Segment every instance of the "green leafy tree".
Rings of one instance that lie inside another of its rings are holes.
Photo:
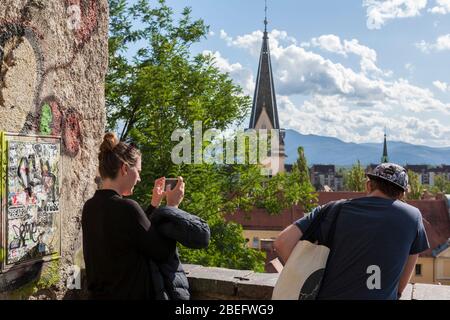
[[[304,148],[300,146],[299,146],[297,150],[298,156],[297,160],[293,168],[298,172],[299,177],[300,181],[305,182],[311,181],[310,180],[310,176],[306,158],[304,152]]]
[[[171,152],[180,141],[172,141],[172,133],[177,129],[185,129],[193,133],[194,121],[201,121],[204,131],[212,128],[223,130],[241,124],[250,112],[251,98],[242,94],[241,88],[233,83],[228,74],[219,71],[212,56],[191,55],[191,46],[206,37],[209,29],[201,19],[192,20],[190,8],[183,9],[179,20],[174,21],[174,13],[164,0],[154,1],[140,0],[131,5],[124,0],[109,0],[110,10],[109,69],[106,80],[106,99],[108,130],[118,131],[121,140],[132,141],[140,148],[143,156],[141,182],[135,189],[134,198],[142,204],[148,204],[153,181],[160,176],[173,177],[182,175],[186,182],[185,198],[181,205],[182,209],[194,213],[207,221],[211,229],[211,242],[206,250],[189,250],[179,246],[182,261],[212,266],[262,271],[264,267],[264,253],[247,247],[240,225],[227,221],[224,215],[241,210],[248,211],[257,206],[262,206],[275,215],[296,202],[309,206],[313,197],[301,171],[295,175],[280,174],[270,179],[260,174],[261,169],[258,165],[188,164],[175,165],[171,159]],[[202,142],[202,151],[208,146],[210,142]],[[133,56],[130,47],[136,48]],[[192,138],[191,147],[195,144]]]
[[[434,180],[434,185],[432,189],[432,191],[434,194],[439,193],[444,193],[449,194],[450,192],[450,182],[444,175],[440,174],[438,176],[437,174]]]
[[[238,209],[245,211],[249,211],[255,207],[265,208],[269,214],[275,215],[281,213],[284,209],[289,208],[294,205],[302,205],[305,211],[310,210],[317,202],[317,195],[310,181],[309,172],[304,154],[303,148],[299,146],[298,153],[298,161],[294,164],[291,172],[283,172],[271,177],[261,175],[261,167],[256,165],[236,165],[227,167],[228,182],[230,198],[229,196],[228,212],[232,212]]]
[[[230,208],[228,198],[230,189],[224,176],[226,169],[225,167],[219,168],[214,165],[204,165],[190,165],[183,168],[182,173],[186,181],[186,195],[185,200],[181,203],[181,208],[189,212],[193,212],[199,215],[208,222],[212,235],[210,244],[207,249],[199,250],[191,250],[180,246],[180,255],[185,262],[210,266],[214,266],[238,269],[249,269],[261,272],[264,272],[264,265],[265,253],[254,249],[248,248],[244,239],[242,226],[235,223],[226,221],[224,216]]]
[[[297,150],[298,154],[298,157],[296,162],[293,166],[291,173],[287,174],[286,180],[285,191],[285,195],[289,202],[296,205],[301,204],[305,212],[310,211],[317,203],[317,194],[313,185],[311,184],[310,175],[303,147],[299,146]]]
[[[133,140],[149,158],[144,158],[142,187],[136,191],[140,198],[147,196],[139,191],[148,190],[155,176],[172,169],[171,152],[176,142],[171,141],[171,135],[174,130],[180,128],[193,130],[194,120],[202,121],[204,131],[211,128],[223,130],[235,122],[243,121],[249,110],[251,100],[242,94],[242,89],[235,85],[227,74],[221,73],[215,65],[214,57],[201,55],[192,56],[190,49],[193,44],[206,37],[208,28],[201,19],[192,21],[190,8],[184,9],[178,22],[174,22],[174,13],[163,0],[156,2],[151,7],[149,0],[141,0],[130,6],[123,0],[110,0],[110,23],[109,56],[110,64],[107,80],[106,92],[108,125],[110,130],[120,130],[120,140]],[[129,46],[138,47],[132,59],[127,58],[130,53]],[[141,27],[137,29],[132,25],[138,23]]]
[[[246,248],[240,226],[226,222],[221,212],[225,200],[222,194],[222,179],[210,165],[188,166],[174,165],[171,160],[171,152],[176,143],[171,140],[172,131],[179,128],[192,130],[195,120],[202,121],[203,129],[215,128],[222,130],[243,120],[249,112],[251,99],[243,95],[241,88],[235,85],[227,74],[221,73],[215,65],[214,57],[201,55],[191,56],[190,46],[208,35],[208,28],[201,19],[192,20],[190,8],[184,9],[178,22],[174,22],[174,12],[161,0],[151,6],[149,0],[141,0],[132,5],[123,0],[110,0],[109,70],[106,81],[106,98],[108,129],[119,131],[121,140],[133,141],[141,149],[143,156],[141,182],[135,190],[135,199],[144,204],[148,204],[153,183],[156,177],[182,175],[186,181],[186,195],[181,207],[198,215],[209,223],[212,233],[211,245],[205,250],[181,250],[181,256],[184,261],[213,265],[260,270],[264,260],[263,253]],[[130,46],[139,48],[130,60]],[[232,248],[232,255],[223,248]],[[139,29],[132,24],[139,24]]]
[[[411,170],[408,170],[409,191],[407,194],[408,199],[415,200],[417,200],[421,198],[423,187],[420,181],[419,176],[419,175]]]
[[[361,192],[365,191],[365,185],[366,177],[365,172],[359,160],[358,160],[356,164],[352,166],[352,167],[345,176],[345,187],[348,191]]]

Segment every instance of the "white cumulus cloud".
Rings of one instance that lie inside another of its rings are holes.
[[[227,45],[230,46],[240,48],[249,51],[251,55],[255,56],[259,56],[261,48],[261,44],[263,36],[263,32],[258,30],[248,34],[238,36],[235,38],[230,37],[224,30],[221,30],[221,38],[226,41]],[[296,38],[290,37],[286,31],[280,31],[274,28],[268,35],[270,43],[270,49],[279,47],[281,43],[286,44],[291,44],[296,45],[297,43]],[[276,54],[273,51],[272,54]]]
[[[214,52],[206,50],[201,54],[206,55],[212,55],[215,60],[215,66],[221,71],[230,75],[233,80],[243,88],[244,94],[251,95],[255,87],[255,83],[252,71],[249,69],[244,67],[239,63],[231,63],[225,58],[218,51]]]
[[[324,35],[299,44],[291,39],[287,33],[282,31],[274,31],[269,34],[273,69],[278,100],[280,120],[283,127],[295,129],[304,134],[316,134],[336,137],[345,141],[360,142],[376,141],[381,138],[385,127],[391,128],[391,139],[414,143],[439,146],[449,144],[450,129],[440,121],[450,115],[450,104],[439,100],[430,89],[417,86],[402,77],[394,79],[385,72],[378,74],[368,71],[369,67],[363,67],[363,61],[371,61],[376,69],[377,55],[376,51],[362,44],[356,39],[344,40],[335,35]],[[253,55],[259,56],[263,33],[258,31],[233,38],[224,32],[223,38],[229,46],[242,49]],[[230,73],[243,86],[247,82],[247,93],[252,94],[254,89],[253,75],[240,64],[232,63],[216,53],[221,69]],[[312,51],[317,48],[343,56],[355,55],[360,57],[361,68],[355,70]],[[404,67],[408,70],[413,70],[414,66],[407,62]],[[302,103],[294,103],[292,99],[300,99]]]
[[[440,91],[445,92],[448,90],[450,93],[450,84],[448,84],[444,82],[442,82],[438,80],[437,80],[433,82],[433,85],[440,90]]]
[[[426,53],[443,51],[448,50],[450,50],[450,34],[446,34],[438,37],[435,43],[429,43],[423,40],[418,43],[416,43],[416,47],[420,49],[422,51]]]
[[[228,34],[222,29],[221,28],[219,35],[220,33],[220,38],[226,41],[228,43],[226,44],[231,44],[232,40],[232,38],[228,36]]]
[[[427,111],[437,111],[450,113],[450,104],[446,104],[434,97],[433,92],[428,89],[418,87],[401,78],[394,80],[389,80],[384,77],[374,77],[372,73],[366,72],[370,67],[362,65],[366,62],[372,62],[376,68],[375,64],[377,56],[375,51],[360,44],[356,39],[341,41],[338,36],[330,35],[310,40],[310,46],[322,46],[341,54],[355,54],[361,57],[361,71],[359,72],[324,57],[292,42],[283,45],[283,39],[290,39],[285,31],[273,31],[269,34],[274,76],[278,94],[287,96],[296,95],[315,95],[330,96],[337,95],[345,98],[350,105],[365,107],[375,107],[379,110],[386,110],[399,108],[417,113]],[[226,41],[232,46],[243,48],[252,54],[260,51],[262,32],[254,32],[234,38],[227,36]]]
[[[434,14],[446,14],[450,13],[450,0],[436,0],[436,6],[432,7],[433,8],[428,9],[428,11]]]
[[[370,29],[379,29],[389,20],[400,18],[414,17],[420,15],[421,11],[425,8],[427,4],[427,0],[363,0],[363,7],[367,8],[367,27]]]
[[[350,54],[358,55],[361,59],[360,61],[361,71],[366,74],[371,72],[377,74],[383,74],[383,71],[379,69],[376,65],[377,58],[377,54],[375,50],[363,45],[361,45],[357,39],[347,40],[342,41],[338,36],[331,34],[323,35],[317,38],[312,38],[310,43],[303,43],[303,47],[318,47],[323,50],[331,52],[342,55],[346,57]],[[392,73],[386,70],[385,75],[389,75]]]
[[[345,51],[340,39],[338,36],[331,34],[327,34],[329,35],[323,35],[317,38],[312,38],[311,41],[311,45],[322,49],[331,52],[341,54],[345,56],[346,56],[346,51]]]
[[[315,95],[310,99],[296,106],[288,96],[277,96],[280,120],[283,127],[293,129],[303,134],[311,134],[336,137],[344,141],[360,143],[382,141],[385,127],[389,128],[389,140],[400,141],[417,144],[424,144],[436,146],[448,145],[448,136],[450,136],[450,129],[436,119],[425,120],[417,117],[403,115],[397,116],[391,116],[379,110],[367,109],[356,109],[347,104],[347,100],[338,96],[329,96]]]

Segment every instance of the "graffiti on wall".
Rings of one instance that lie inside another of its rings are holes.
[[[98,27],[98,16],[101,5],[95,0],[61,0],[67,10],[67,26],[70,30],[73,38],[69,44],[70,50],[68,58],[51,65],[47,64],[45,57],[47,53],[42,50],[42,43],[47,40],[33,25],[31,14],[31,8],[42,10],[45,6],[42,2],[27,1],[21,11],[21,16],[14,20],[0,20],[0,105],[10,112],[14,112],[15,104],[26,106],[31,110],[24,122],[21,133],[26,134],[60,135],[63,139],[63,152],[73,158],[79,153],[82,143],[81,117],[72,107],[66,106],[53,96],[43,97],[43,90],[50,75],[64,69],[70,69],[82,50],[96,32]],[[22,87],[35,88],[32,95],[23,94],[20,89]],[[27,83],[22,86],[9,85],[6,81],[18,83]],[[24,76],[24,72],[31,73]]]
[[[98,1],[94,0],[66,0],[66,4],[68,8],[68,12],[73,20],[69,22],[75,32],[76,41],[79,46],[83,45],[89,41],[92,35],[96,29],[98,25],[98,16],[99,6]]]
[[[81,118],[78,112],[72,108],[65,109],[61,108],[61,104],[56,97],[52,96],[43,99],[39,114],[40,115],[36,122],[38,126],[38,132],[43,135],[48,135],[61,136],[62,138],[64,154],[74,157],[78,154],[82,143],[82,135],[79,118]]]
[[[15,21],[11,21],[0,25],[0,104],[14,112],[14,108],[19,104],[23,105],[29,108],[37,104],[39,100],[39,92],[41,91],[43,70],[43,55],[39,42],[42,37],[39,33],[27,24]],[[32,94],[24,95],[20,88],[27,87],[32,89]],[[21,82],[22,86],[14,85],[18,77],[21,77]],[[5,104],[8,100],[10,104]]]
[[[60,208],[59,204],[60,166],[60,139],[34,138],[19,136],[9,136],[3,147],[7,149],[6,190],[6,200],[3,206],[5,214],[1,217],[6,228],[6,243],[2,246],[6,249],[5,264],[9,265],[49,255],[59,251],[59,214]]]

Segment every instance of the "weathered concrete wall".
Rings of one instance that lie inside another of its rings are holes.
[[[44,288],[46,284],[52,285],[52,289],[45,294],[54,298],[62,298],[65,293],[65,284],[69,267],[73,265],[74,261],[82,242],[81,235],[81,210],[84,203],[93,193],[96,187],[94,181],[97,165],[96,153],[105,127],[104,79],[107,67],[108,0],[1,0],[0,5],[0,131],[17,132],[25,134],[48,134],[62,136],[62,167],[60,207],[62,222],[61,234],[62,242],[61,259],[44,265],[39,264],[0,275],[0,298],[26,298],[30,291],[17,291],[12,294],[12,290],[31,283],[34,279],[40,279],[39,285]]]
[[[225,269],[223,268],[211,268],[186,264],[184,267],[189,281],[192,300],[271,300],[273,290],[278,278],[278,273],[257,273],[250,271]],[[450,286],[442,285],[418,284],[409,283],[405,289],[400,300],[450,300]]]

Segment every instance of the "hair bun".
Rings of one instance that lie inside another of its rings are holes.
[[[100,147],[100,151],[101,153],[108,152],[112,151],[116,146],[119,142],[118,138],[117,137],[114,133],[108,132],[110,133],[106,133],[103,139],[103,141]]]

